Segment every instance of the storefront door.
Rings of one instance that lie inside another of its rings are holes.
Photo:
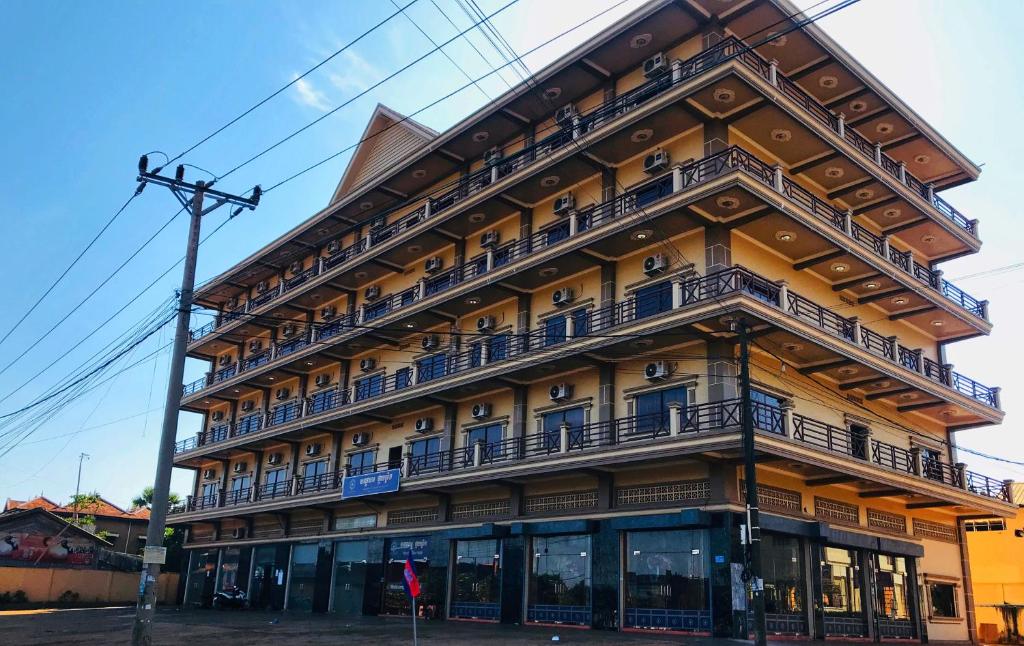
[[[367,541],[339,541],[335,545],[334,571],[333,612],[345,616],[357,616],[362,615],[368,564],[369,545]]]
[[[439,604],[431,591],[429,561],[430,537],[412,537],[400,539],[389,539],[387,547],[387,560],[385,564],[385,581],[382,614],[391,615],[410,615],[411,604],[403,583],[403,574],[406,560],[411,558],[421,589],[421,594],[417,599],[419,615],[437,617]]]
[[[804,561],[800,541],[795,537],[764,533],[762,537],[761,545],[764,568],[764,590],[767,630],[770,634],[791,634],[804,635],[808,634],[808,625],[805,600],[806,583],[804,573]]]
[[[450,612],[452,618],[480,619],[496,621],[500,619],[500,597],[501,581],[500,544],[498,540],[476,540],[472,541],[456,541]]]
[[[591,539],[589,535],[571,535],[567,536],[534,537],[531,542],[531,553],[528,588],[527,621],[541,623],[558,623],[582,625],[590,625],[592,620],[591,603]]]
[[[839,547],[824,547],[821,564],[822,605],[824,612],[824,630],[826,636],[868,637],[867,623],[862,601],[861,574],[861,565],[858,552]]]
[[[280,548],[273,546],[259,546],[254,549],[252,563],[253,573],[251,587],[249,594],[250,603],[253,608],[279,610],[283,608],[286,577],[286,564],[283,557],[278,553],[283,553],[285,558],[287,554],[287,546]]]
[[[189,571],[185,593],[184,602],[185,607],[211,607],[217,571],[218,551],[214,550],[201,551],[193,550],[190,555],[189,564]]]
[[[625,627],[661,629],[694,632],[711,632],[712,626],[708,570],[707,535],[705,530],[675,530],[671,531],[628,532],[626,536]]]
[[[318,556],[318,546],[314,544],[297,544],[292,547],[291,568],[287,595],[288,599],[287,610],[311,612],[313,607],[316,578],[316,567]]]
[[[912,584],[908,579],[908,571],[906,557],[877,554],[873,556],[874,562],[874,595],[875,613],[879,637],[883,639],[912,639],[916,636],[912,621],[910,601],[910,588]]]

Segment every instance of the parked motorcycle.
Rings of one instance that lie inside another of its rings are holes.
[[[248,599],[245,591],[236,586],[233,586],[216,593],[213,598],[212,604],[215,609],[238,608],[240,609],[248,607]]]

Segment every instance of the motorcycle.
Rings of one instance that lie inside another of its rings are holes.
[[[212,604],[214,609],[238,608],[240,609],[248,607],[248,599],[245,591],[236,586],[233,586],[216,593],[213,598]]]

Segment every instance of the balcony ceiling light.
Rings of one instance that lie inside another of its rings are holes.
[[[876,125],[876,133],[884,135],[890,134],[895,130],[894,125],[888,122],[881,122]]]
[[[639,339],[632,342],[632,346],[638,348],[648,347],[653,344],[653,340],[648,338]]]
[[[778,47],[785,47],[788,43],[788,36],[774,31],[767,34],[766,39],[771,46]]]
[[[934,234],[927,234],[921,237],[921,241],[926,244],[932,244],[936,242],[937,238]]]
[[[883,217],[890,219],[894,219],[900,217],[901,213],[901,209],[897,208],[890,208],[883,211]]]
[[[205,404],[209,404],[212,402],[209,400],[203,400],[203,403]]]
[[[734,210],[739,207],[740,202],[738,198],[730,196],[722,196],[716,199],[716,203],[719,207],[730,210]]]
[[[562,91],[560,87],[550,87],[544,90],[543,95],[546,99],[551,100],[557,99],[561,95]]]
[[[789,352],[799,352],[805,347],[801,344],[793,342],[785,343],[782,346],[783,349]]]
[[[914,157],[913,160],[915,163],[923,165],[930,163],[930,156],[923,154],[919,154]]]
[[[826,168],[824,172],[825,176],[831,178],[835,179],[843,177],[846,171],[843,168],[835,166],[831,166]]]
[[[420,253],[422,250],[422,246],[417,244],[413,244],[415,245],[410,245],[407,247],[407,251],[411,253]]]
[[[547,267],[543,268],[538,272],[541,277],[551,277],[557,274],[560,270],[556,267]]]
[[[473,133],[472,138],[473,142],[481,143],[485,141],[489,138],[489,132],[485,131],[480,131]]]
[[[935,320],[930,321],[930,325],[934,327],[940,327],[944,326],[945,322],[944,321],[939,319],[935,319]]]
[[[867,103],[862,100],[853,100],[849,105],[849,107],[852,112],[859,113],[866,111],[867,107]]]
[[[863,188],[856,191],[855,196],[860,199],[865,200],[871,199],[875,194],[874,190],[867,188]]]
[[[819,80],[820,87],[828,89],[832,89],[838,87],[838,78],[834,76],[830,75],[825,75],[827,76],[822,76]]]
[[[870,290],[875,290],[880,287],[880,283],[876,281],[868,281],[863,284],[863,288]]]
[[[939,413],[944,417],[950,417],[955,416],[958,412],[956,408],[946,408]]]
[[[330,230],[329,229],[325,227],[321,227],[316,230],[316,233],[321,236],[325,236],[329,234]]]
[[[727,104],[734,103],[736,95],[733,90],[726,88],[719,88],[714,91],[713,96],[714,100],[720,103]]]
[[[418,178],[416,179],[422,178],[426,176],[426,171],[423,169],[414,169],[411,174],[413,178]]]
[[[540,181],[540,185],[543,187],[548,188],[556,186],[560,181],[560,177],[555,175],[543,177]]]
[[[898,396],[898,399],[905,401],[916,399],[918,395],[915,393],[903,393]]]
[[[233,393],[237,393],[236,394],[240,393],[240,389],[236,389],[238,388],[234,389],[233,388]]]
[[[411,321],[410,321],[405,324],[406,329],[412,329],[416,327],[416,326],[415,322]]]
[[[373,208],[373,202],[369,201],[364,201],[359,204],[359,208],[364,211],[368,210],[372,208]]]
[[[648,141],[652,138],[654,133],[652,129],[647,128],[645,129],[641,129],[633,132],[630,138],[633,143],[640,143]]]
[[[788,243],[796,240],[797,236],[795,232],[784,230],[779,230],[774,235],[775,239],[779,241]]]
[[[268,381],[273,381],[277,378],[273,376],[269,376],[267,377]]]
[[[789,129],[777,128],[771,131],[770,135],[771,139],[777,142],[789,142],[792,138],[792,133]]]
[[[858,368],[851,366],[842,367],[837,370],[837,374],[844,376],[850,376],[854,375],[858,373]]]
[[[486,214],[481,212],[477,212],[469,215],[468,220],[473,223],[478,223],[483,222],[486,218]]]
[[[470,305],[478,305],[481,303],[481,299],[478,297],[469,297],[471,298],[467,298],[465,302]]]
[[[835,273],[845,273],[849,271],[850,267],[847,263],[837,262],[830,265],[830,270]]]
[[[630,41],[630,47],[634,49],[641,49],[647,46],[652,42],[653,38],[652,34],[648,33],[641,33],[633,36]]]
[[[888,380],[883,380],[875,382],[870,386],[877,388],[886,388],[891,386],[891,382]]]
[[[361,271],[358,271],[353,274],[355,278],[359,279],[363,279],[367,277],[368,275],[366,271],[365,271],[359,270]]]
[[[652,230],[646,229],[638,230],[631,233],[631,239],[636,241],[640,241],[645,240],[651,237],[653,233]]]
[[[314,364],[314,362],[312,361],[307,361],[306,360],[305,365],[309,366],[313,366]]]
[[[903,296],[896,296],[891,299],[891,303],[895,305],[900,305],[898,306],[906,305],[909,301],[907,297]]]

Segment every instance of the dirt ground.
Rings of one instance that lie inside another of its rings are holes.
[[[395,618],[376,618],[342,619],[325,615],[298,615],[241,611],[185,611],[162,608],[157,614],[154,629],[154,644],[158,646],[216,644],[235,646],[282,646],[286,644],[318,645],[359,644],[371,646],[408,645],[412,643],[411,622]],[[119,607],[64,610],[44,610],[0,612],[0,644],[13,646],[129,644],[134,608]],[[644,646],[683,644],[706,646],[727,641],[684,637],[676,635],[656,635],[550,627],[523,627],[448,621],[419,623],[419,643],[425,646],[451,645],[456,646],[550,644],[621,644]]]

